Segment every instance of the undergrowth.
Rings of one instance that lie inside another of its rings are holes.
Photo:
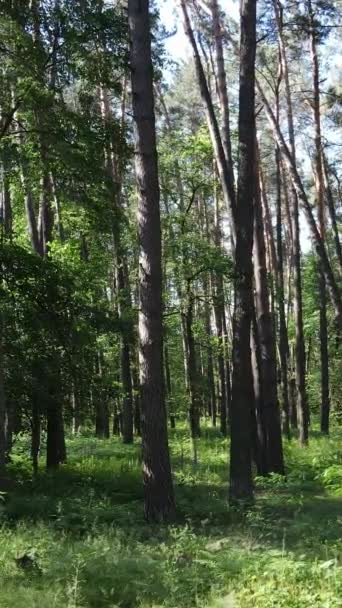
[[[42,469],[33,481],[26,450],[18,451],[8,471],[17,484],[0,496],[0,608],[139,608],[194,608],[337,608],[342,605],[342,434],[335,431],[329,439],[314,435],[308,448],[302,450],[294,440],[285,445],[287,469],[286,479],[276,476],[256,480],[256,504],[245,514],[228,508],[226,499],[228,474],[227,463],[228,443],[212,430],[206,430],[198,445],[198,465],[193,465],[191,444],[184,428],[173,433],[171,440],[179,520],[169,527],[147,525],[142,519],[142,493],[139,444],[124,447],[117,439],[101,441],[88,437],[69,439],[69,461],[57,474],[48,474]]]

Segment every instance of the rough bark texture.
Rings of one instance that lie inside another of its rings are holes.
[[[128,7],[133,115],[135,126],[136,156],[136,173],[139,198],[138,221],[140,254],[139,259],[139,309],[139,355],[141,398],[141,421],[143,456],[143,468],[145,499],[145,515],[148,521],[163,521],[169,519],[174,510],[174,497],[168,445],[166,415],[163,387],[163,347],[162,302],[161,237],[159,200],[160,200],[156,143],[150,29],[148,0],[128,0]]]
[[[253,489],[251,469],[251,431],[252,411],[254,404],[250,341],[253,296],[252,289],[253,270],[252,259],[253,235],[253,217],[255,146],[255,62],[256,40],[256,0],[242,0],[241,7],[239,113],[239,169],[236,217],[235,280],[235,292],[233,329],[233,364],[232,387],[230,464],[230,503],[248,502],[253,499]]]
[[[270,308],[270,298],[268,285],[264,231],[258,169],[256,162],[255,188],[254,247],[254,271],[256,323],[260,348],[262,395],[262,406],[266,437],[267,466],[268,472],[284,474],[284,468],[277,386],[276,347],[274,329],[274,322]]]

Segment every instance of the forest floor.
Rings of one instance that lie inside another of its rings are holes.
[[[180,519],[174,526],[149,526],[142,519],[142,492],[138,442],[133,446],[123,446],[118,439],[102,441],[87,436],[68,441],[69,461],[58,473],[51,475],[42,470],[33,481],[26,453],[17,453],[9,473],[19,482],[0,497],[0,608],[139,608],[195,608],[339,608],[342,604],[342,432],[334,431],[329,439],[314,435],[309,448],[300,449],[295,441],[286,444],[287,481],[274,476],[266,480],[256,480],[256,506],[244,515],[227,507],[227,443],[212,430],[205,431],[198,445],[199,463],[194,468],[191,455],[192,449],[185,430],[180,429],[172,435],[171,444]]]

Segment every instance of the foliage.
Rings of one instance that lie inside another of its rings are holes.
[[[140,480],[139,447],[123,446],[116,440],[101,442],[87,436],[69,440],[70,461],[54,476],[43,471],[32,481],[27,456],[16,456],[10,472],[17,481],[17,486],[6,494],[1,513],[2,529],[0,544],[0,574],[2,582],[1,607],[48,605],[84,608],[107,606],[179,608],[183,606],[213,607],[224,606],[269,608],[274,606],[292,608],[339,607],[342,585],[341,556],[341,498],[332,490],[340,481],[341,436],[337,431],[328,439],[317,436],[305,452],[293,442],[286,445],[289,472],[287,481],[257,481],[257,506],[244,515],[228,508],[226,502],[226,442],[209,428],[199,442],[199,465],[192,465],[191,448],[186,431],[182,428],[172,435],[171,447],[174,465],[180,520],[171,527],[150,527],[141,520],[142,489]],[[29,554],[35,567],[21,568],[16,559]]]

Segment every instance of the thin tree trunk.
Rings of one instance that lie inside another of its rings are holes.
[[[220,391],[219,395],[220,401],[220,428],[221,432],[225,437],[227,434],[227,406],[226,383],[224,348],[224,335],[222,319],[222,308],[220,305],[221,295],[218,291],[223,288],[216,276],[215,286],[213,295],[214,307],[214,313],[218,343],[218,352],[217,357],[218,363],[219,383]]]
[[[11,196],[9,186],[9,182],[7,173],[7,169],[5,159],[1,166],[1,178],[2,186],[0,194],[0,220],[2,231],[2,237],[11,240],[12,236],[12,213]]]
[[[100,97],[102,117],[106,133],[106,145],[105,150],[106,166],[110,185],[109,192],[112,208],[112,232],[116,263],[117,306],[119,318],[124,320],[126,312],[131,310],[131,299],[128,272],[125,268],[125,253],[123,249],[121,233],[122,223],[122,208],[121,201],[122,177],[116,165],[113,137],[111,131],[111,122],[112,114],[107,91],[101,86]],[[133,406],[133,389],[131,369],[131,336],[125,326],[121,333],[121,379],[123,392],[122,421],[123,442],[128,444],[133,442],[133,421],[134,417]]]
[[[210,315],[209,296],[210,298],[208,277],[206,274],[203,280],[204,304],[204,322],[205,334],[207,338],[207,363],[206,367],[208,391],[207,396],[208,405],[207,410],[208,416],[212,418],[214,409],[216,413],[216,397],[214,375],[212,343],[212,333]]]
[[[316,39],[315,23],[311,0],[307,0],[310,29],[310,46],[312,66],[313,102],[313,108],[314,126],[315,134],[314,138],[315,144],[315,182],[317,197],[319,227],[321,238],[325,243],[326,227],[325,192],[324,181],[324,175],[322,153],[321,120],[319,78],[319,68]],[[318,266],[319,276],[319,295],[320,317],[320,347],[321,369],[321,429],[322,433],[329,434],[330,397],[329,366],[328,332],[327,321],[327,308],[326,283],[322,263],[320,262]]]
[[[223,32],[220,21],[219,5],[217,0],[211,0],[210,6],[212,17],[213,33],[215,49],[217,72],[217,81],[218,93],[222,116],[222,142],[225,153],[231,187],[231,195],[234,201],[236,200],[235,191],[234,170],[233,165],[231,145],[230,122],[229,104],[227,86],[227,81],[225,69],[223,46]]]
[[[239,98],[239,170],[236,215],[235,279],[234,283],[235,291],[233,329],[233,359],[230,464],[230,503],[250,502],[253,498],[253,489],[251,465],[252,411],[254,402],[250,341],[253,301],[253,268],[252,259],[253,237],[253,202],[255,186],[254,172],[255,158],[255,63],[256,41],[256,0],[242,0],[240,16],[240,75]]]
[[[294,307],[296,338],[295,363],[296,375],[297,399],[297,411],[299,420],[300,434],[300,440],[303,445],[308,442],[308,408],[305,379],[305,349],[303,323],[302,300],[301,262],[300,241],[299,213],[298,202],[298,193],[295,185],[293,182],[291,197],[291,206],[290,210],[293,242],[294,284]],[[285,85],[285,91],[287,110],[287,119],[292,163],[295,170],[296,156],[295,140],[291,94],[286,49],[282,29],[282,19],[281,6],[279,0],[274,0],[274,8],[278,31],[278,38],[283,74]],[[279,124],[279,120],[276,120],[275,128],[280,131]]]
[[[254,220],[254,270],[255,292],[255,303],[257,330],[260,347],[262,395],[263,397],[262,406],[264,413],[267,453],[267,471],[284,474],[284,468],[277,386],[276,345],[274,331],[274,323],[270,308],[270,302],[267,277],[265,244],[261,197],[259,185],[258,163],[256,163]]]
[[[283,242],[282,215],[281,186],[280,161],[280,155],[277,145],[275,149],[276,177],[276,184],[277,188],[276,201],[277,227],[277,294],[278,306],[279,328],[279,348],[281,376],[282,398],[282,428],[285,436],[290,437],[290,428],[289,415],[290,409],[289,405],[288,382],[288,368],[289,350],[285,308],[284,279]]]
[[[192,47],[199,89],[206,111],[208,126],[214,151],[224,199],[231,218],[231,225],[233,236],[235,233],[235,198],[234,183],[231,179],[222,141],[220,131],[211,96],[208,86],[200,55],[198,50],[187,7],[185,0],[180,0],[180,4],[182,9],[184,20],[184,29],[187,36]]]
[[[175,417],[175,413],[173,409],[172,398],[172,388],[171,377],[169,356],[169,352],[168,345],[166,339],[164,341],[164,356],[165,378],[166,399],[167,403],[168,415],[170,423],[170,428],[174,430],[176,428]]]
[[[185,316],[185,321],[187,336],[187,346],[188,362],[187,366],[188,372],[189,397],[190,401],[189,406],[189,416],[191,435],[193,440],[200,436],[200,399],[198,377],[198,369],[193,328],[194,297],[188,284],[187,297],[187,304]]]
[[[259,336],[255,311],[255,307],[253,307],[253,316],[251,330],[251,353],[253,380],[255,410],[251,413],[253,426],[252,432],[253,438],[253,457],[256,467],[258,476],[266,476],[268,473],[267,435],[265,424],[265,420],[263,404],[264,399],[263,394],[262,369],[261,352]]]
[[[136,156],[136,170],[139,195],[138,221],[140,253],[139,266],[140,305],[139,310],[139,355],[141,398],[141,413],[143,456],[143,469],[145,500],[145,516],[148,521],[163,521],[169,519],[173,514],[175,506],[167,434],[166,412],[163,390],[163,346],[162,299],[161,232],[159,203],[160,199],[155,124],[153,86],[153,71],[151,57],[151,39],[148,0],[128,0],[128,15],[130,39],[130,51],[133,115],[135,126]]]
[[[32,464],[34,475],[37,475],[38,471],[39,456],[40,452],[41,436],[41,418],[37,396],[38,395],[33,394],[31,413],[32,417],[31,430],[31,452]]]
[[[3,322],[2,315],[0,312],[0,473],[5,468],[6,460],[6,449],[7,445],[6,436],[6,420],[7,416],[6,409],[6,400],[4,380],[4,368],[3,345]]]
[[[337,222],[335,205],[330,184],[329,175],[328,164],[322,149],[323,163],[324,173],[325,187],[325,191],[329,212],[329,213],[333,235],[336,256],[339,264],[340,272],[342,274],[342,250]]]

